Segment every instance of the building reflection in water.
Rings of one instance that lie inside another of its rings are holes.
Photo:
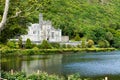
[[[23,72],[24,70],[27,74],[28,75],[34,72],[37,72],[37,70],[48,72],[50,75],[51,73],[54,74],[54,73],[58,74],[62,73],[62,59],[63,55],[48,55],[44,56],[43,54],[43,56],[42,55],[38,56],[33,56],[38,59],[34,60],[26,61],[22,61],[22,65],[21,68]]]

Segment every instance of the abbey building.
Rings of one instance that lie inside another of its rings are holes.
[[[32,42],[39,43],[44,40],[46,40],[50,42],[61,42],[63,37],[63,39],[65,38],[67,42],[68,39],[69,41],[68,36],[66,39],[65,36],[64,37],[61,35],[61,31],[62,33],[61,29],[56,29],[53,27],[51,22],[49,21],[45,21],[44,22],[43,17],[41,13],[39,16],[39,23],[35,23],[30,25],[32,26],[28,26],[28,34],[26,35],[21,35],[22,39],[22,41],[25,41],[29,38]]]

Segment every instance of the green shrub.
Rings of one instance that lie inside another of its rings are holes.
[[[52,49],[52,47],[50,43],[49,43],[45,40],[43,40],[41,44],[37,46],[41,49]]]
[[[51,42],[53,43],[50,43],[53,48],[60,48],[60,44],[56,42]]]
[[[22,42],[22,38],[19,38],[18,42],[19,48],[22,48],[23,46]]]
[[[16,43],[13,41],[8,41],[7,44],[8,47],[12,48],[16,48]]]
[[[75,47],[80,48],[81,48],[81,44],[80,46],[79,44]]]
[[[41,72],[38,74],[33,74],[28,77],[28,79],[37,80],[63,80],[63,78],[61,78],[56,75],[49,75],[45,72]]]
[[[70,75],[68,76],[68,80],[83,80],[81,79],[79,74],[73,74],[75,75]]]
[[[74,37],[75,41],[80,41],[80,37],[79,34],[76,34],[75,39]]]
[[[62,44],[61,47],[62,48],[67,48],[67,45],[66,44]]]
[[[1,72],[1,77],[8,80],[25,80],[26,76],[27,75],[23,72],[16,72],[13,74],[12,74],[9,72]]]
[[[2,44],[0,44],[0,49],[1,49],[6,46]]]
[[[112,42],[114,42],[113,46],[120,49],[120,37],[114,37],[114,41]]]
[[[106,47],[105,45],[106,48],[110,47],[110,43],[106,40],[105,41]]]
[[[109,42],[106,40],[102,40],[98,41],[98,46],[101,48],[106,48],[110,46]]]
[[[94,44],[94,41],[92,40],[88,40],[87,45],[90,49]]]
[[[31,49],[35,50],[39,50],[39,48],[38,47],[34,47]]]
[[[35,73],[28,76],[25,76],[27,75],[23,72],[15,72],[12,74],[9,72],[3,72],[2,70],[1,75],[1,77],[8,80],[95,80],[97,79],[91,78],[80,78],[82,77],[78,74],[69,75],[65,77],[61,77],[57,75],[52,75],[54,74],[50,75],[48,73],[44,72],[40,72],[36,74]],[[97,80],[103,80],[103,78],[98,78]]]
[[[27,49],[31,49],[32,48],[32,44],[30,39],[28,38],[25,44],[25,48]]]
[[[106,32],[105,36],[106,40],[110,41],[113,40],[113,34],[110,32]]]
[[[86,48],[86,41],[83,37],[81,44],[81,47],[84,48]]]
[[[67,48],[72,48],[72,45],[68,45],[70,44],[66,45]]]

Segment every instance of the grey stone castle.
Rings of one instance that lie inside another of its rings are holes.
[[[51,22],[49,21],[45,21],[44,22],[43,17],[41,13],[39,16],[39,23],[35,23],[30,25],[32,26],[28,26],[28,34],[26,35],[21,35],[22,39],[22,41],[25,41],[29,38],[32,42],[36,43],[40,43],[41,41],[46,40],[50,42],[59,42],[64,41],[65,42],[69,41],[69,37],[67,36],[62,36],[61,33],[62,32],[61,29],[56,29],[53,27]]]

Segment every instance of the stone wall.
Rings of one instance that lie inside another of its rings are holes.
[[[61,41],[62,42],[69,42],[69,36],[62,36]]]

